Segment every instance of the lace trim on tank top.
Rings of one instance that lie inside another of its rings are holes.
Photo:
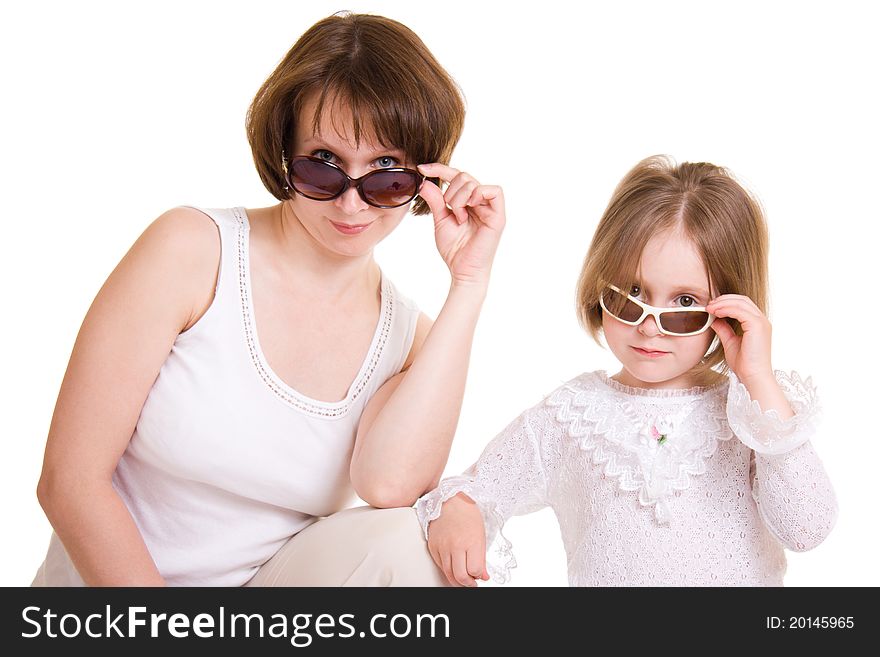
[[[378,327],[366,358],[345,399],[338,402],[324,402],[304,396],[283,382],[269,367],[259,346],[254,324],[248,285],[249,271],[249,261],[247,232],[248,228],[247,219],[242,209],[236,207],[233,211],[238,223],[237,237],[238,247],[238,262],[242,317],[248,347],[252,361],[259,375],[269,389],[284,402],[304,412],[317,417],[336,418],[345,415],[365,389],[377,367],[391,332],[395,303],[393,292],[383,274],[381,284],[382,308]]]

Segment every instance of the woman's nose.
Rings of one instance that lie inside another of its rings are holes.
[[[335,204],[347,215],[353,215],[370,207],[361,197],[357,189],[353,187],[349,187],[346,191],[334,200]]]
[[[648,337],[654,337],[660,333],[653,315],[649,314],[638,327],[639,332]]]

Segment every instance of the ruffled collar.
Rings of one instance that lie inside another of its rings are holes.
[[[578,379],[592,376],[596,382],[624,395],[640,397],[646,397],[654,399],[692,397],[697,397],[727,385],[730,381],[726,378],[720,380],[716,383],[708,386],[697,386],[681,389],[643,388],[626,385],[615,380],[609,376],[605,370],[599,370],[590,374],[583,375]]]
[[[639,504],[653,508],[657,522],[668,523],[671,518],[667,500],[675,491],[689,488],[692,477],[703,474],[707,469],[706,461],[716,452],[719,442],[732,438],[726,411],[728,379],[717,384],[683,389],[647,389],[630,387],[609,378],[605,370],[584,374],[555,390],[546,401],[556,419],[581,449],[589,454],[593,463],[601,466],[606,477],[616,481],[621,490],[638,491]]]

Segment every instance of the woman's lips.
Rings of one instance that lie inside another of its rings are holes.
[[[355,225],[342,224],[331,221],[329,222],[340,232],[347,235],[355,235],[363,232],[372,225],[372,223]]]
[[[650,358],[658,358],[669,353],[670,352],[651,350],[647,350],[632,346],[631,348],[638,354],[645,357]]]

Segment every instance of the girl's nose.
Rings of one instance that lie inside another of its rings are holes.
[[[660,333],[654,318],[652,315],[648,315],[638,327],[639,332],[648,337],[654,337]]]
[[[353,215],[370,207],[360,196],[357,189],[350,187],[345,192],[333,201],[346,215]]]

